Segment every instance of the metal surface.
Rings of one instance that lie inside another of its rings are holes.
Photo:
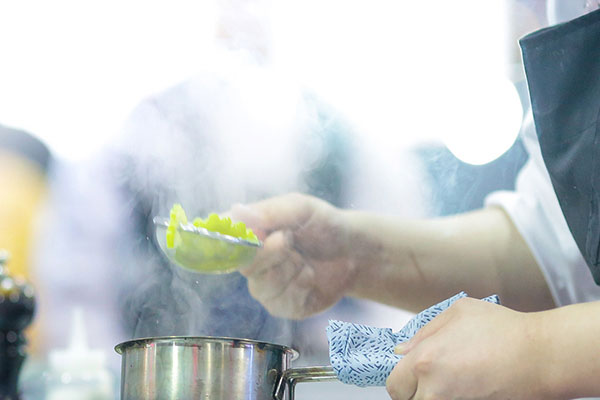
[[[254,257],[258,248],[262,247],[262,244],[210,231],[197,227],[192,224],[181,224],[177,227],[183,244],[175,249],[166,247],[166,230],[169,225],[169,219],[156,216],[153,220],[156,230],[156,238],[160,248],[170,261],[179,266],[192,271],[204,273],[228,273],[236,270],[239,266],[249,263]]]
[[[314,382],[335,381],[338,379],[336,374],[331,366],[316,366],[314,367],[305,367],[289,369],[284,371],[282,377],[279,381],[275,390],[274,395],[274,400],[283,400],[286,387],[287,385],[288,397],[289,400],[294,400],[295,396],[295,384],[303,382]]]
[[[294,387],[297,382],[328,380],[337,379],[330,367],[307,367],[295,369],[289,369],[291,361],[299,356],[295,350],[284,346],[244,339],[205,337],[160,337],[132,340],[117,345],[115,349],[122,357],[121,382],[121,400],[148,400],[152,399],[169,400],[181,399],[222,400],[283,400],[286,385],[289,385],[288,398],[294,399]]]

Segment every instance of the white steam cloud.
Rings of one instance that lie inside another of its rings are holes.
[[[205,216],[210,212],[227,210],[236,202],[249,202],[292,191],[308,192],[331,201],[336,205],[390,211],[410,216],[424,215],[419,175],[407,155],[387,153],[356,136],[338,114],[275,70],[247,62],[243,54],[227,53],[199,76],[148,100],[138,107],[129,121],[116,151],[124,157],[119,173],[135,207],[141,208],[147,235],[152,236],[152,227],[147,223],[155,215],[166,215],[174,202],[182,203],[190,216]],[[126,274],[131,290],[126,291],[124,298],[133,336],[190,335],[233,336],[291,344],[293,323],[271,317],[247,292],[245,280],[238,274],[210,276],[192,274],[168,265],[146,240],[140,240],[140,246],[132,254]]]

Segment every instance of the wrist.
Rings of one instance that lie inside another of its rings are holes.
[[[600,374],[600,363],[597,356],[597,350],[600,346],[600,339],[597,334],[600,329],[600,324],[596,316],[600,313],[600,302],[574,304],[544,312],[536,313],[540,318],[540,342],[544,347],[544,382],[548,394],[546,398],[557,399],[597,397],[600,393],[600,382],[598,378]]]
[[[343,254],[345,267],[352,277],[349,283],[345,294],[350,296],[359,297],[356,293],[364,280],[364,275],[368,265],[372,264],[373,251],[369,249],[370,245],[369,243],[371,239],[367,237],[361,230],[360,212],[343,209],[338,209],[337,216],[336,215],[340,234],[339,239],[342,246],[341,254]]]
[[[557,384],[561,374],[556,371],[557,367],[553,351],[554,345],[552,342],[552,331],[547,329],[551,322],[548,322],[548,312],[537,312],[535,313],[521,313],[525,322],[523,331],[521,336],[522,342],[522,346],[519,352],[521,359],[516,361],[524,367],[525,371],[524,375],[528,377],[525,383],[530,386],[526,389],[531,393],[532,398],[555,399],[560,399]]]
[[[579,395],[582,389],[581,382],[577,382],[582,373],[578,371],[581,366],[571,362],[578,356],[569,350],[573,344],[577,347],[587,345],[583,343],[574,343],[568,328],[564,330],[570,324],[563,318],[568,316],[563,307],[555,310],[531,313],[533,323],[531,327],[532,335],[537,355],[535,358],[537,366],[537,376],[540,398],[549,399],[563,399],[581,397],[588,397]]]
[[[362,279],[363,261],[364,255],[368,252],[364,251],[365,245],[364,240],[360,237],[360,233],[357,229],[356,215],[356,211],[341,209],[336,209],[336,223],[339,228],[338,233],[338,238],[341,248],[339,253],[344,259],[343,263],[348,274],[351,278],[348,283],[345,295],[354,296],[354,292],[356,287]]]
[[[398,254],[401,246],[391,240],[397,233],[390,231],[389,223],[387,219],[364,212],[351,210],[341,210],[340,219],[344,227],[345,236],[343,241],[346,245],[347,265],[353,272],[353,278],[346,294],[355,297],[372,299],[381,301],[376,294],[381,292],[386,285],[381,280],[389,282],[397,272]]]

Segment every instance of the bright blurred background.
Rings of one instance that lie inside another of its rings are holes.
[[[54,216],[38,236],[31,268],[22,268],[39,293],[38,332],[31,334],[31,352],[40,363],[28,376],[34,387],[50,351],[65,346],[71,333],[70,308],[84,306],[90,343],[106,352],[118,382],[118,357],[112,349],[118,339],[129,339],[120,323],[125,307],[117,288],[128,272],[124,266],[146,260],[127,246],[152,236],[142,229],[124,241],[125,225],[147,226],[136,207],[157,193],[150,174],[140,196],[134,189],[124,197],[108,191],[116,185],[107,174],[110,158],[95,165],[96,157],[124,136],[126,122],[143,136],[133,135],[128,150],[133,158],[140,155],[142,170],[172,144],[176,162],[179,149],[198,145],[168,137],[171,129],[185,137],[188,126],[196,133],[195,99],[205,102],[197,106],[210,110],[211,97],[193,93],[207,88],[190,79],[207,71],[222,70],[231,81],[241,83],[244,90],[224,92],[240,103],[231,106],[232,118],[244,125],[244,113],[283,121],[290,110],[281,82],[292,82],[332,106],[351,127],[360,151],[341,155],[357,156],[358,170],[334,160],[334,166],[350,175],[345,206],[415,217],[447,215],[480,207],[488,192],[513,188],[515,176],[527,157],[518,138],[526,100],[517,38],[545,23],[544,0],[432,0],[428,1],[364,0],[119,0],[89,1],[73,0],[0,2],[0,124],[28,131],[48,146],[57,162],[48,180],[51,191],[48,212]],[[322,331],[328,317],[400,329],[411,314],[368,302],[344,301],[336,308],[294,328],[306,339],[297,343],[308,357],[303,363],[326,362],[326,340]],[[263,166],[247,149],[282,146],[265,133],[256,140],[245,131],[223,133],[225,143],[237,145],[238,167]],[[316,399],[387,398],[384,388],[362,391],[330,384],[301,387],[299,397]],[[272,172],[283,164],[274,154],[264,165],[271,170],[250,173],[259,189],[281,189],[270,176],[286,182],[295,169],[285,164],[280,175]],[[4,238],[14,236],[14,226],[29,224],[34,217],[20,218],[11,206],[0,209],[14,220],[12,227],[0,218],[0,249]],[[1,189],[26,187],[14,172],[7,168],[0,172]],[[167,298],[191,288],[158,267],[168,283]],[[255,62],[224,56],[224,48],[248,49]],[[129,269],[136,287],[150,268],[142,265]],[[338,142],[334,133],[331,154],[346,151],[344,137]],[[170,179],[176,168],[154,168]],[[196,161],[198,153],[190,152],[181,158]],[[27,230],[23,242],[36,235]],[[133,169],[130,178],[135,183],[138,171]],[[23,204],[23,198],[14,196],[14,204]],[[19,253],[13,262],[26,263]],[[258,128],[278,125],[260,122]],[[35,174],[32,185],[41,187]],[[267,77],[256,72],[263,67]],[[239,175],[233,167],[230,177]]]
[[[517,136],[521,115],[519,99],[508,82],[507,67],[512,61],[506,49],[507,15],[513,6],[506,0],[411,1],[375,0],[371,1],[343,0],[274,1],[271,11],[274,61],[333,104],[377,141],[395,146],[408,146],[430,141],[446,143],[452,152],[467,163],[482,164],[493,160],[509,148]],[[211,1],[85,1],[69,0],[45,1],[0,2],[0,53],[2,57],[0,80],[0,121],[7,125],[23,128],[38,135],[60,156],[70,159],[84,159],[114,137],[129,112],[143,98],[192,76],[212,55],[217,6]]]

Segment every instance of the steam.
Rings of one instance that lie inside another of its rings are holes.
[[[129,194],[133,209],[143,209],[140,223],[147,228],[146,234],[153,240],[153,233],[148,221],[155,215],[167,216],[174,202],[182,203],[189,215],[205,217],[208,213],[227,211],[234,203],[255,201],[262,198],[292,191],[307,191],[303,177],[319,164],[324,144],[315,132],[319,132],[317,111],[299,89],[274,72],[228,55],[214,68],[141,104],[128,122],[117,150],[122,156],[119,169],[120,179]],[[193,274],[169,265],[158,251],[140,233],[134,231],[131,238],[138,241],[125,273],[129,288],[124,295],[127,312],[126,318],[134,337],[185,335],[242,337],[288,344],[293,323],[272,317],[249,295],[245,279],[238,273],[214,276]]]
[[[373,45],[366,54],[353,45],[347,47],[354,57],[344,58],[338,53],[345,47],[323,46],[331,57],[294,57],[298,69],[333,69],[346,90],[333,103],[344,106],[343,97],[359,100],[356,107],[345,107],[353,121],[363,122],[358,131],[333,109],[328,108],[294,81],[266,63],[269,47],[230,31],[236,41],[230,48],[238,51],[204,53],[206,64],[198,76],[142,102],[133,112],[113,150],[117,154],[116,177],[124,196],[121,202],[104,204],[78,222],[68,237],[59,217],[46,236],[63,240],[62,248],[51,241],[43,261],[48,264],[46,279],[60,290],[48,291],[58,297],[70,292],[99,304],[108,297],[106,310],[94,310],[99,317],[93,333],[107,339],[104,318],[111,318],[113,309],[121,310],[127,338],[171,335],[234,336],[304,347],[326,341],[325,335],[314,334],[332,313],[309,320],[304,329],[311,329],[310,335],[297,333],[297,323],[272,317],[248,293],[245,279],[240,274],[216,275],[194,275],[170,265],[155,247],[152,216],[166,216],[173,203],[180,202],[191,217],[228,210],[233,203],[254,201],[269,196],[294,191],[308,192],[340,206],[418,218],[432,213],[431,205],[423,200],[433,198],[436,207],[432,214],[447,214],[464,208],[465,200],[485,191],[475,187],[471,179],[447,153],[436,152],[416,154],[394,145],[411,132],[420,138],[436,117],[431,97],[435,85],[425,86],[416,73],[429,70],[434,83],[453,75],[441,73],[437,59],[460,59],[451,46],[443,46],[439,55],[428,42],[408,40],[397,46],[396,37],[414,38],[413,24],[377,23],[378,27],[400,26],[407,34],[377,36],[393,38],[392,50],[402,46],[401,56],[381,63],[376,53],[387,46]],[[61,201],[61,215],[70,218],[75,206],[104,202],[97,176],[80,178],[95,189],[85,196]],[[372,307],[347,301],[345,318],[367,323]],[[62,307],[55,304],[55,338],[63,339]],[[355,27],[356,19],[346,19],[353,29],[337,29],[346,42],[350,30],[369,43]],[[304,18],[294,17],[303,41],[310,33]],[[341,61],[369,61],[365,66],[344,69]],[[327,30],[314,29],[312,34],[331,31],[328,13],[315,13],[326,17]],[[238,0],[229,0],[226,8],[233,12],[238,11]],[[363,70],[380,71],[367,79],[356,72]],[[261,52],[261,66],[246,49]],[[402,85],[381,79],[390,76],[400,76]],[[224,26],[233,29],[241,23],[234,19],[226,21]],[[76,190],[87,194],[88,187],[77,182]],[[437,10],[434,14],[445,20],[451,14]],[[89,257],[99,245],[104,255]],[[383,96],[378,87],[388,89],[394,96]],[[119,287],[119,301],[114,303],[113,289]],[[424,62],[428,53],[434,54],[436,62]],[[67,285],[76,275],[77,291]],[[94,285],[95,281],[111,282],[110,287]],[[428,25],[445,26],[439,19]],[[376,104],[366,116],[365,106]],[[82,265],[91,270],[83,278]],[[498,183],[498,176],[484,180]],[[440,41],[438,33],[428,40]],[[437,187],[433,197],[429,185]],[[417,63],[404,58],[408,53]],[[392,20],[397,13],[386,13]],[[434,176],[431,183],[424,176]],[[99,216],[110,216],[99,222]]]
[[[368,130],[360,135],[336,112],[279,70],[263,60],[258,64],[251,53],[242,50],[210,53],[204,69],[196,77],[145,101],[139,105],[127,123],[115,150],[120,155],[117,176],[127,194],[126,206],[131,210],[132,229],[128,238],[135,244],[124,262],[122,300],[125,305],[124,322],[132,337],[184,335],[241,337],[290,345],[300,339],[293,334],[297,324],[273,317],[249,295],[245,279],[238,273],[223,275],[196,275],[170,265],[153,244],[154,232],[150,220],[156,215],[166,216],[174,202],[181,203],[190,216],[206,216],[209,212],[224,212],[236,203],[245,203],[293,191],[311,193],[336,205],[413,216],[422,216],[425,212],[421,174],[415,168],[415,158],[406,151],[385,147],[370,138]]]
[[[210,212],[228,209],[234,202],[249,201],[266,192],[298,188],[299,156],[296,147],[300,130],[310,130],[308,110],[298,110],[301,100],[298,89],[269,75],[259,67],[248,65],[233,69],[226,62],[220,72],[211,72],[182,84],[139,106],[126,126],[126,138],[121,147],[133,159],[131,176],[135,177],[137,189],[141,191],[158,190],[165,193],[155,206],[154,212],[165,216],[174,201],[180,201],[191,214],[201,215]]]
[[[181,202],[190,216],[205,216],[211,212],[222,212],[239,202],[251,202],[267,197],[294,191],[308,192],[340,206],[374,210],[412,216],[423,215],[422,186],[412,156],[383,149],[366,136],[357,135],[341,116],[275,70],[245,62],[241,56],[228,54],[214,68],[141,104],[126,125],[124,134],[118,148],[124,159],[120,173],[135,208],[143,210],[140,223],[148,228],[145,233],[152,240],[154,232],[148,222],[155,215],[167,216],[173,203]],[[245,279],[238,273],[214,276],[193,274],[169,265],[155,247],[138,232],[133,232],[139,243],[127,264],[126,279],[130,288],[125,294],[126,320],[134,337],[174,335],[231,336],[291,344],[293,323],[270,316],[248,293]]]

